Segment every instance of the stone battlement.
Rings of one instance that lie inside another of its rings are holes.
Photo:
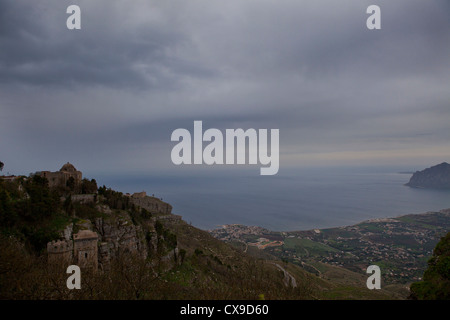
[[[60,240],[56,241],[54,241],[47,243],[47,250],[49,254],[54,254],[70,252],[73,250],[73,245],[72,241]]]

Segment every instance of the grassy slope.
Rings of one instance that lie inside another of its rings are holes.
[[[249,247],[247,253],[243,253],[244,245],[237,243],[235,247],[216,239],[206,232],[191,226],[183,221],[177,222],[164,222],[164,225],[177,235],[179,248],[187,251],[186,256],[195,257],[195,249],[203,251],[202,257],[217,257],[224,266],[230,266],[227,273],[214,272],[214,276],[216,280],[211,282],[212,287],[231,281],[228,277],[232,276],[243,277],[252,276],[249,269],[258,264],[264,271],[264,278],[270,283],[269,288],[278,288],[270,292],[259,292],[264,294],[266,299],[400,299],[404,297],[389,290],[368,290],[365,283],[367,276],[355,273],[348,270],[323,264],[319,266],[323,272],[321,276],[313,275],[295,264],[281,262],[269,254],[262,255],[260,250]],[[201,267],[197,261],[192,260],[173,272],[172,280],[176,279],[181,283],[189,284],[193,273],[197,272]],[[296,278],[298,289],[290,291],[282,285],[284,274],[273,263],[281,265],[292,275]],[[255,299],[260,295],[256,292]],[[208,269],[213,270],[210,264]],[[202,273],[207,274],[205,269]]]

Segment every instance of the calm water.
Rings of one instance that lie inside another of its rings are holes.
[[[202,229],[212,229],[219,225],[236,223],[248,225],[256,225],[278,231],[302,230],[350,225],[369,219],[381,217],[393,217],[405,214],[435,211],[450,207],[450,191],[417,189],[407,187],[402,184],[409,181],[411,174],[401,174],[396,169],[304,169],[269,177],[257,175],[257,171],[243,172],[231,171],[225,174],[211,171],[194,175],[172,176],[106,177],[97,179],[99,185],[104,184],[117,190],[131,193],[145,190],[150,195],[154,194],[173,205],[173,212],[183,216],[184,220]]]

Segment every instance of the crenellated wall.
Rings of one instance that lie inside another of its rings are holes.
[[[49,264],[56,265],[60,264],[67,265],[72,264],[73,260],[73,244],[71,240],[70,241],[64,240],[54,241],[47,243],[48,261]]]

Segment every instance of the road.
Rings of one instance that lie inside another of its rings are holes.
[[[281,266],[277,263],[271,263],[273,264],[281,270],[284,274],[284,279],[283,281],[286,286],[287,286],[291,285],[294,289],[295,288],[297,287],[296,280],[292,275]]]

